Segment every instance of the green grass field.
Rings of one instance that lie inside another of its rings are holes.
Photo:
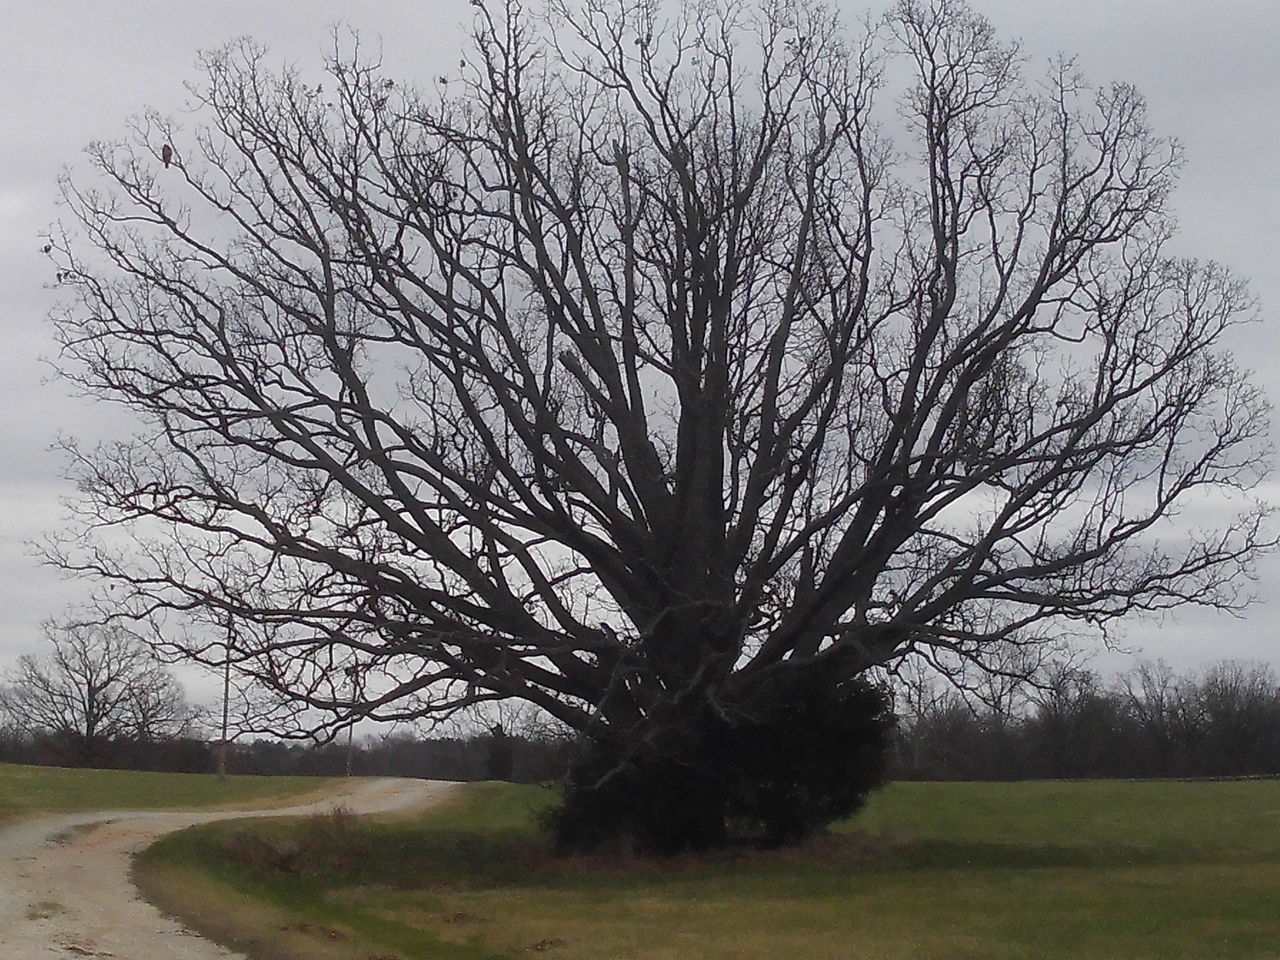
[[[150,773],[133,771],[73,769],[0,764],[0,824],[17,818],[48,813],[103,809],[180,809],[237,805],[256,806],[280,804],[320,790],[335,781],[310,777],[267,777],[231,776],[221,781],[211,775]]]
[[[1210,783],[1130,782],[979,784],[896,784],[878,794],[863,815],[803,849],[655,862],[616,857],[558,860],[547,855],[532,820],[549,796],[541,790],[490,784],[467,786],[459,802],[413,822],[357,823],[342,819],[200,828],[164,840],[140,860],[138,875],[151,891],[193,890],[188,908],[170,899],[168,907],[208,925],[225,940],[270,958],[513,958],[535,953],[575,960],[906,958],[1273,958],[1280,954],[1280,781]],[[234,903],[257,912],[247,928],[225,922]]]

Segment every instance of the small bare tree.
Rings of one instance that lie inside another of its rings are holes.
[[[62,194],[83,238],[50,237],[60,279],[75,301],[58,319],[66,378],[138,416],[136,441],[90,449],[68,444],[86,528],[133,531],[128,549],[74,535],[51,552],[63,567],[112,583],[111,614],[159,624],[176,615],[236,622],[236,661],[267,687],[334,720],[441,718],[486,700],[526,699],[592,744],[569,788],[581,820],[669,849],[721,840],[728,813],[789,837],[854,808],[873,775],[879,701],[858,678],[919,650],[982,665],[991,651],[1066,636],[1103,638],[1120,617],[1193,603],[1231,608],[1267,533],[1250,489],[1264,475],[1268,405],[1222,347],[1227,331],[1254,314],[1246,288],[1221,266],[1174,257],[1169,200],[1181,154],[1149,129],[1142,99],[1130,86],[1089,87],[1068,62],[1028,81],[1021,56],[960,0],[902,0],[883,21],[851,37],[821,3],[796,0],[727,5],[551,0],[543,17],[497,0],[476,0],[474,41],[458,67],[418,94],[355,57],[335,56],[322,85],[266,68],[263,51],[243,43],[206,57],[195,104],[208,123],[190,135],[158,115],[137,120],[125,142],[94,144],[88,154],[105,187],[66,177]],[[846,773],[818,787],[826,765],[778,742],[802,717]],[[1181,521],[1187,503],[1222,507],[1211,528]],[[886,61],[908,89],[882,105]],[[182,652],[217,664],[219,649],[192,642]]]
[[[1188,755],[1196,737],[1195,720],[1189,704],[1188,685],[1164,660],[1141,662],[1119,677],[1119,689],[1150,753],[1155,774],[1162,776],[1172,776],[1179,772],[1177,763]]]
[[[152,741],[184,733],[193,716],[180,685],[154,657],[146,645],[120,628],[81,626],[49,626],[45,630],[52,649],[46,658],[23,656],[7,678],[8,686],[0,689],[0,703],[20,730],[52,738],[67,750],[75,761],[87,766],[101,765],[108,757],[112,744],[121,740]]]

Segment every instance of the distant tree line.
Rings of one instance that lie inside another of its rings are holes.
[[[1280,681],[1272,667],[1259,663],[1224,661],[1202,669],[1179,674],[1162,662],[1147,662],[1108,681],[1086,668],[1057,667],[1035,684],[1012,685],[993,697],[962,691],[921,674],[895,685],[899,719],[892,775],[897,779],[958,780],[1226,777],[1280,775]]]
[[[890,776],[897,779],[962,780],[1280,776],[1280,678],[1268,664],[1231,661],[1180,674],[1163,662],[1145,662],[1107,681],[1094,671],[1064,664],[1033,669],[1012,658],[1005,673],[984,672],[976,679],[922,669],[903,670],[887,682],[897,717]],[[23,658],[0,679],[0,762],[191,772],[215,771],[218,743],[200,710],[189,705],[179,682],[140,644],[123,632],[49,626],[49,655]],[[227,745],[229,772],[260,775],[399,776],[465,781],[488,779],[534,782],[563,779],[581,745],[565,731],[516,706],[495,705],[487,716],[453,728],[448,735],[425,736],[402,729],[386,735],[322,742],[274,738],[246,739]],[[841,777],[840,758],[798,717],[778,751],[828,751],[823,763],[833,777]]]
[[[0,762],[32,765],[202,773],[214,771],[214,745],[195,735],[169,736],[152,740],[142,740],[126,737],[104,741],[102,749],[92,760],[88,760],[62,736],[42,731],[35,731],[13,723],[12,718],[0,717]]]
[[[571,743],[568,739],[533,733],[495,735],[492,731],[480,734],[436,737],[423,737],[408,733],[368,738],[352,747],[350,769],[355,776],[393,776],[462,781],[495,779],[516,782],[542,782],[562,778],[570,759]],[[263,739],[232,747],[231,770],[241,773],[339,776],[347,770],[347,746],[335,742],[318,746]]]
[[[188,704],[182,685],[142,642],[121,628],[46,624],[47,654],[21,657],[0,679],[0,762],[199,773],[215,771],[219,741],[203,711]],[[423,737],[403,732],[351,742],[317,742],[265,738],[228,744],[227,769],[234,773],[254,774],[403,776],[453,780],[491,779],[537,781],[561,777],[567,768],[571,744],[558,730],[542,725],[530,712],[500,705],[450,736]]]
[[[541,735],[511,734],[498,737],[492,733],[431,737],[402,733],[362,739],[349,748],[338,741],[322,744],[262,739],[229,745],[228,768],[232,774],[342,776],[349,770],[355,776],[394,776],[463,781],[499,779],[517,782],[541,782],[561,778],[569,764],[570,742]],[[93,763],[86,762],[57,735],[23,729],[9,718],[0,718],[0,762],[60,766],[85,766],[190,773],[210,773],[215,771],[217,743],[190,734],[146,741],[126,737],[111,741]]]

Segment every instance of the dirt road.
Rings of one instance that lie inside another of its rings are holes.
[[[446,796],[453,784],[418,780],[381,779],[353,782],[310,804],[281,809],[201,812],[99,812],[57,816],[21,822],[0,829],[0,958],[7,960],[66,960],[71,957],[111,957],[120,960],[234,960],[242,956],[195,936],[142,900],[128,878],[130,857],[165,834],[195,824],[235,818],[324,812],[339,804],[357,813],[385,812],[434,803]]]

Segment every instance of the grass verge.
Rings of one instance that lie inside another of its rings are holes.
[[[93,770],[0,764],[0,824],[19,818],[48,813],[92,810],[216,808],[221,807],[266,807],[292,804],[320,794],[340,781],[331,778],[230,776],[223,780],[207,774],[176,774],[113,770]]]
[[[1228,783],[1124,783],[898,784],[880,792],[860,818],[801,849],[654,862],[620,857],[557,859],[549,856],[532,822],[550,795],[535,789],[492,784],[468,786],[456,802],[413,820],[370,822],[344,817],[203,827],[166,838],[138,859],[136,876],[166,907],[223,941],[270,960],[504,958],[541,954],[575,960],[698,958],[713,960],[774,960],[779,957],[993,960],[1001,958],[1273,958],[1280,939],[1280,781]],[[196,889],[204,920],[164,891]],[[210,928],[208,915],[221,917],[222,929]]]

